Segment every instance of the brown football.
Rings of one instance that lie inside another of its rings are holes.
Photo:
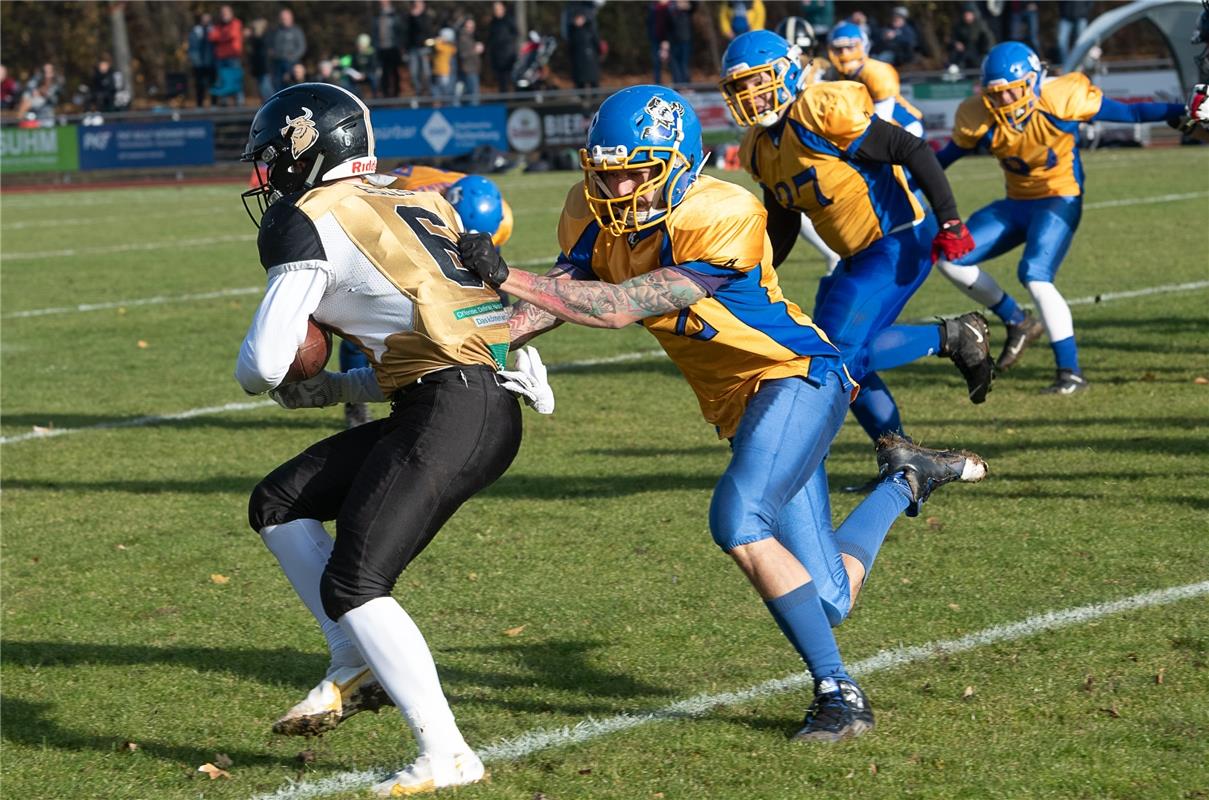
[[[304,380],[313,377],[323,370],[331,355],[332,345],[331,333],[319,326],[313,319],[308,319],[307,337],[299,348],[293,361],[283,381],[286,383]]]

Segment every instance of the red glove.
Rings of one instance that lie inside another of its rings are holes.
[[[941,256],[950,261],[955,261],[973,250],[975,245],[974,241],[967,228],[961,220],[955,219],[943,223],[933,241],[931,249],[932,262],[935,263]]]

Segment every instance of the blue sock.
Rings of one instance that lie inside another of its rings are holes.
[[[844,668],[831,627],[813,582],[808,582],[786,594],[764,602],[784,634],[802,657],[815,681],[830,678],[851,680]]]
[[[836,531],[836,540],[841,552],[857,558],[864,567],[867,580],[874,561],[893,523],[911,503],[911,491],[904,481],[892,479],[881,482],[849,515]]]
[[[895,325],[880,331],[866,346],[869,371],[885,370],[900,366],[939,352],[941,348],[941,325]]]
[[[1052,347],[1057,364],[1058,369],[1066,369],[1071,370],[1076,373],[1080,373],[1078,362],[1077,347],[1073,335],[1062,340],[1052,343]]]
[[[891,432],[903,434],[902,425],[899,410],[890,392],[877,374],[871,372],[860,378],[861,390],[851,407],[854,416],[870,438],[875,442],[885,433]]]
[[[1025,319],[1025,312],[1009,294],[1005,291],[1001,300],[993,305],[989,309],[1007,325],[1017,325]]]

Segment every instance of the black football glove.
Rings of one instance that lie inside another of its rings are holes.
[[[493,288],[499,288],[508,278],[509,268],[498,252],[489,235],[485,233],[473,232],[460,234],[458,242],[459,253],[463,266],[473,272]]]

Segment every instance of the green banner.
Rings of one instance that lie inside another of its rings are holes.
[[[50,128],[26,128],[6,127],[0,130],[0,173],[47,171],[73,171],[79,169],[79,159],[77,141],[77,126],[63,126]]]
[[[929,100],[963,99],[974,94],[974,83],[971,79],[951,82],[933,82],[912,84],[912,96],[916,99]]]

